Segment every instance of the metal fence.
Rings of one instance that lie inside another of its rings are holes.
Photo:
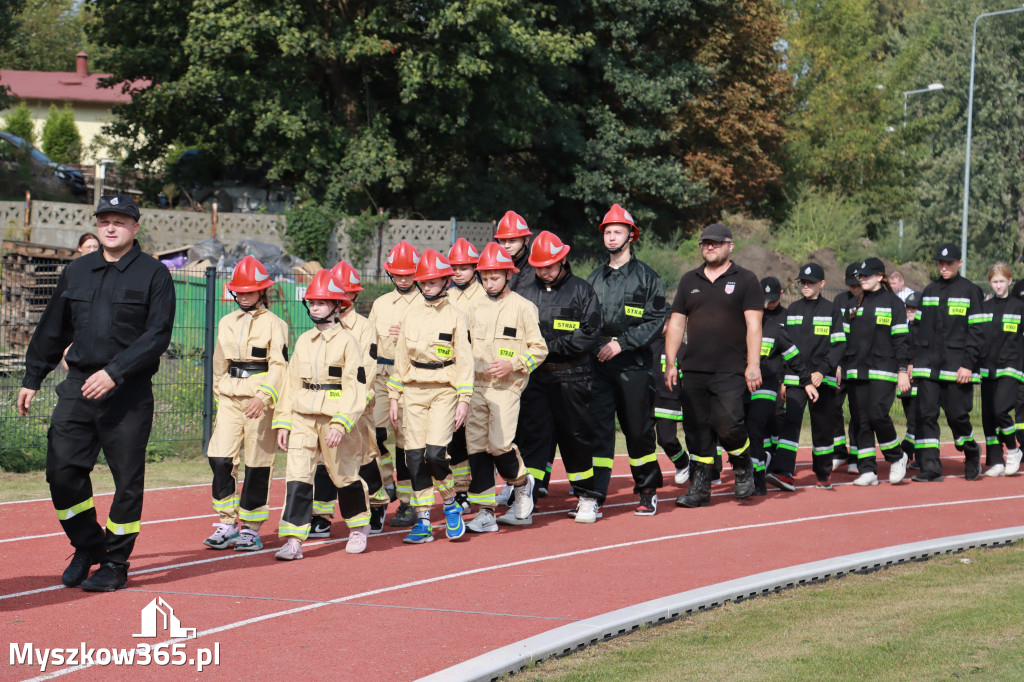
[[[200,275],[172,273],[177,300],[176,312],[171,344],[161,360],[159,372],[153,377],[155,415],[150,444],[151,454],[201,451],[211,432],[214,413],[211,382],[213,341],[218,319],[237,308],[224,286],[231,278],[210,268]],[[46,262],[36,259],[32,267],[49,275],[36,277],[31,290],[14,280],[23,274],[5,266],[0,274],[0,289],[6,293],[0,316],[0,450],[8,462],[12,455],[23,453],[38,463],[46,448],[46,436],[50,415],[56,403],[55,387],[68,373],[59,366],[45,380],[32,405],[30,416],[17,415],[16,400],[23,379],[25,350],[43,308],[56,287],[57,277],[67,261],[57,260]],[[313,327],[301,299],[310,276],[297,276],[294,281],[279,281],[269,291],[270,309],[289,324],[291,347],[299,335]],[[356,309],[365,315],[376,297],[391,289],[390,281],[384,276],[363,278],[364,291],[356,302]]]

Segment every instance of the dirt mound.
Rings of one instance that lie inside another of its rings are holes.
[[[798,264],[788,257],[762,245],[755,244],[749,246],[741,247],[734,250],[733,259],[739,265],[752,271],[760,278],[774,276],[784,283],[796,272]]]

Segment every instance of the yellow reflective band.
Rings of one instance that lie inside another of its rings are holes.
[[[212,505],[214,509],[220,511],[233,509],[238,504],[239,500],[238,496],[233,496],[222,500],[212,499]]]
[[[404,390],[404,386],[403,382],[397,379],[393,375],[387,379],[386,385],[389,387],[394,388],[400,391]]]
[[[493,492],[489,494],[477,494],[469,493],[468,498],[469,502],[485,507],[492,507],[496,506],[496,494]]]
[[[345,519],[346,526],[350,529],[360,528],[369,524],[370,517],[368,513],[365,512],[352,519]]]
[[[333,424],[337,423],[343,425],[349,433],[353,430],[353,424],[351,420],[346,416],[341,414],[337,414],[332,418],[331,423]]]
[[[457,476],[462,475],[469,475],[470,469],[468,462],[464,464],[458,465],[451,468],[453,475]]]
[[[264,391],[270,395],[275,404],[278,402],[279,398],[278,394],[274,387],[267,384],[260,384],[259,388]]]
[[[738,450],[729,451],[729,454],[734,455],[739,455],[745,452],[749,448],[750,442],[748,438],[743,445]]]
[[[450,479],[447,483],[441,482],[435,482],[435,487],[438,492],[443,496],[450,492],[454,489],[454,480]]]
[[[240,508],[238,516],[243,521],[255,522],[258,521],[265,521],[269,519],[269,509],[265,509],[262,511],[255,511],[241,510]]]
[[[515,358],[516,352],[513,350],[505,348],[499,348],[498,352],[498,356],[502,358],[511,359]]]
[[[390,498],[384,488],[382,487],[369,498],[376,501],[380,501],[389,502]]]
[[[66,509],[57,509],[56,512],[59,520],[63,521],[68,520],[81,513],[94,507],[94,500],[91,496],[90,498],[71,507]]]
[[[333,514],[334,508],[334,501],[324,502],[314,500],[312,505],[313,513],[316,515]]]
[[[653,453],[646,456],[634,459],[635,458],[629,458],[630,466],[635,467],[639,467],[645,464],[657,461],[657,453]]]
[[[625,306],[625,315],[632,317],[643,317],[644,312],[644,308],[639,307]]]
[[[452,355],[453,349],[446,347],[440,346],[435,347],[435,353],[437,357],[442,358],[450,358]]]
[[[279,536],[293,536],[305,540],[308,536],[309,528],[309,524],[305,524],[300,527],[282,520],[279,522],[278,533]]]
[[[700,463],[708,465],[714,465],[715,460],[713,456],[708,457],[693,455],[692,453],[689,457],[693,460]]]
[[[532,475],[536,481],[542,481],[546,475],[546,472],[543,470],[531,468],[527,468],[528,473]]]
[[[554,319],[553,322],[553,330],[572,331],[580,328],[580,321],[573,321]]]
[[[596,467],[612,469],[614,462],[614,458],[593,457],[593,466]]]
[[[433,490],[427,490],[416,493],[413,493],[411,497],[410,504],[413,506],[423,507],[424,506],[431,506],[434,502],[434,494]]]
[[[115,522],[108,518],[106,526],[109,531],[115,535],[121,536],[131,534],[136,534],[140,532],[141,525],[141,521],[130,522],[121,524]]]
[[[574,473],[571,472],[567,472],[567,479],[572,482],[574,482],[594,477],[594,472],[593,468],[582,471]]]
[[[276,420],[272,422],[272,429],[279,429],[292,430],[292,422],[289,420]]]
[[[412,491],[411,484],[405,484],[399,483],[396,485],[396,489],[399,494],[406,494],[411,495]]]
[[[392,465],[394,460],[393,459],[393,455],[388,454],[387,456],[380,457],[379,462],[380,464],[385,466]]]

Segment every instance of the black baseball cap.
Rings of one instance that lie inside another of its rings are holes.
[[[956,244],[950,243],[945,243],[936,250],[935,260],[946,262],[954,262],[960,260],[962,256],[962,253],[960,249]]]
[[[122,193],[114,195],[105,195],[101,197],[94,215],[111,212],[120,213],[128,216],[138,221],[140,217],[140,211],[131,195]]]
[[[859,286],[860,283],[856,276],[859,263],[851,263],[846,267],[845,274],[845,282],[847,286]]]
[[[732,241],[733,235],[730,229],[721,223],[714,223],[704,228],[700,236],[700,242],[705,240],[721,242]]]
[[[922,299],[921,293],[917,291],[912,291],[905,300],[905,305],[908,307],[912,307],[917,308],[921,307],[921,303]]]
[[[807,263],[800,268],[796,276],[797,281],[803,280],[813,282],[819,282],[825,280],[825,274],[822,266],[816,263]]]
[[[857,267],[857,276],[867,276],[885,273],[885,267],[883,263],[880,259],[874,257],[870,257],[861,262]]]
[[[767,302],[778,301],[781,296],[781,283],[777,278],[770,276],[760,280],[760,284],[764,294],[764,300]]]

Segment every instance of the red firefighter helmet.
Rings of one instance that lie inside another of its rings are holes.
[[[315,273],[311,281],[303,295],[303,300],[334,300],[342,302],[342,305],[346,307],[352,305],[351,300],[347,297],[343,288],[337,280],[330,270],[322,269]]]
[[[448,260],[451,265],[472,265],[476,264],[480,256],[479,252],[469,241],[464,238],[459,238],[453,245],[450,250],[448,256]]]
[[[333,267],[331,271],[335,278],[340,283],[347,294],[362,292],[364,289],[361,285],[361,279],[357,270],[346,261],[342,260]]]
[[[634,242],[639,239],[639,230],[634,221],[630,213],[616,202],[606,214],[599,227],[600,231],[603,232],[605,226],[609,224],[624,224],[630,226],[632,230],[631,236]]]
[[[570,247],[562,242],[559,237],[548,231],[542,231],[533,242],[530,255],[528,261],[531,266],[538,267],[544,267],[552,265],[566,257],[570,251]]]
[[[260,291],[270,288],[274,283],[270,278],[266,268],[253,256],[249,255],[244,257],[235,267],[231,280],[226,286],[228,290],[236,293]]]
[[[476,268],[478,271],[493,270],[510,270],[514,272],[519,272],[516,267],[512,258],[506,249],[496,242],[490,242],[484,248],[481,254]]]
[[[425,249],[417,266],[414,281],[420,282],[438,278],[452,276],[454,273],[449,263],[445,257],[434,249]]]
[[[416,249],[409,243],[405,240],[402,240],[390,251],[383,268],[392,275],[411,275],[416,273],[417,265],[420,259],[420,255]]]
[[[497,231],[494,237],[496,239],[509,239],[524,238],[532,235],[526,222],[521,216],[513,211],[507,211],[498,224]]]

